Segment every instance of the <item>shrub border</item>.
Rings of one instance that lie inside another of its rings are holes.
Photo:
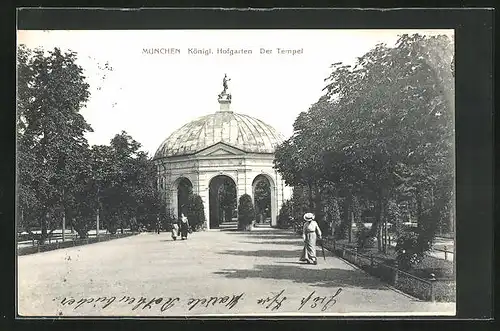
[[[390,285],[396,289],[419,299],[433,302],[437,301],[456,302],[456,282],[448,280],[426,280],[379,261],[380,259],[376,257],[363,255],[350,248],[346,248],[344,244],[336,244],[334,239],[330,237],[326,237],[323,241],[324,248],[330,251],[338,257]],[[370,261],[365,265],[361,265],[359,262],[361,258]],[[401,282],[403,278],[407,282]],[[449,288],[453,288],[452,292]]]
[[[116,234],[112,234],[100,235],[99,237],[95,237],[89,238],[72,240],[61,242],[50,243],[48,244],[31,246],[19,248],[17,250],[17,256],[28,255],[43,252],[66,248],[91,244],[101,242],[117,239],[123,238],[139,234],[138,232],[131,232],[133,233]]]

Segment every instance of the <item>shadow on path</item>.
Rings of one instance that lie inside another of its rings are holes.
[[[235,229],[220,229],[219,231],[223,232],[227,232],[231,234],[246,236],[250,236],[251,237],[255,236],[257,237],[263,235],[269,235],[286,237],[290,237],[290,238],[294,237],[294,233],[290,231],[274,230],[264,230],[246,231],[242,231]]]
[[[241,241],[240,243],[256,244],[260,244],[279,245],[298,246],[302,246],[304,242],[295,240],[291,241],[292,240],[285,241],[284,242],[282,238],[278,238],[274,241]]]
[[[301,252],[300,250],[266,250],[248,251],[240,250],[242,251],[236,250],[227,250],[219,253],[220,254],[224,254],[241,256],[260,257],[284,258],[291,258],[295,257],[299,260]]]
[[[228,278],[258,278],[284,280],[290,280],[297,283],[306,283],[311,286],[324,287],[355,287],[367,289],[378,289],[382,290],[387,289],[381,282],[363,273],[356,270],[346,270],[334,268],[322,269],[310,268],[306,268],[299,266],[256,265],[253,269],[224,269],[221,271],[214,272],[214,274],[222,275]]]
[[[258,240],[262,239],[267,240],[288,240],[292,242],[296,240],[300,240],[302,238],[297,237],[293,237],[289,235],[282,235],[278,234],[274,235],[270,234],[261,234],[263,235],[243,236],[239,236],[238,239],[245,239]]]

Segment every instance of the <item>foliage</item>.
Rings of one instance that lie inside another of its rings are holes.
[[[236,187],[232,179],[227,177],[223,177],[224,179],[218,192],[219,196],[219,206],[220,210],[219,215],[224,214],[221,212],[224,212],[225,219],[219,217],[219,221],[231,221],[233,212],[236,208],[237,204],[237,196]]]
[[[361,249],[370,248],[374,246],[374,239],[372,235],[371,236],[371,231],[364,226],[362,225],[358,227],[358,231],[356,233],[356,242],[359,249]]]
[[[178,202],[179,204],[178,217],[180,217],[181,213],[187,214],[187,210],[190,196],[193,194],[192,183],[186,178],[182,178],[179,183],[178,186]]]
[[[279,212],[277,226],[278,228],[285,229],[289,228],[293,226],[293,220],[294,222],[292,211],[292,201],[290,200],[286,200],[282,205]]]
[[[186,216],[188,219],[193,231],[197,231],[205,229],[206,223],[205,215],[204,211],[204,207],[202,199],[199,195],[195,194],[191,194],[189,197],[188,202],[187,212]]]
[[[333,196],[327,196],[326,200],[327,216],[329,234],[338,238],[345,238],[344,234],[341,228],[342,224],[341,219],[341,215],[337,197]]]
[[[100,212],[104,220],[104,226],[112,233],[116,233],[118,228],[131,227],[138,222],[148,227],[155,226],[159,217],[161,221],[166,218],[164,201],[158,189],[156,168],[152,160],[143,152],[138,149],[142,146],[123,130],[112,139],[109,146],[93,146],[92,151],[93,169],[92,173],[93,185],[99,204]]]
[[[396,247],[398,267],[403,270],[409,270],[413,266],[421,262],[424,257],[424,253],[426,249],[421,245],[418,233],[411,231],[406,232],[398,238]]]
[[[332,215],[337,214],[337,204],[343,199],[353,197],[374,203],[375,217],[369,237],[378,236],[379,249],[387,250],[387,242],[382,242],[382,234],[387,231],[390,218],[401,218],[392,201],[398,204],[404,200],[409,207],[415,206],[414,214],[421,228],[418,235],[426,238],[422,242],[432,239],[436,230],[436,223],[450,214],[453,188],[454,98],[454,83],[452,69],[453,45],[447,36],[425,36],[417,35],[402,35],[394,47],[379,44],[358,59],[354,66],[335,63],[325,86],[325,94],[306,112],[301,113],[294,122],[294,135],[277,148],[275,166],[287,184],[309,191],[309,205],[319,211],[322,204],[332,211],[326,214],[332,229],[338,228]],[[353,200],[348,199],[340,213],[344,215],[343,230],[347,231],[350,224],[348,216]]]
[[[77,63],[77,54],[73,52],[64,53],[57,48],[47,52],[41,49],[32,50],[20,45],[17,56],[18,90],[16,125],[18,154],[17,162],[18,174],[18,194],[19,226],[32,234],[32,229],[41,229],[40,242],[44,242],[56,228],[60,228],[63,219],[76,230],[81,238],[85,238],[90,228],[94,227],[97,214],[101,216],[104,225],[111,233],[115,233],[119,227],[132,226],[138,221],[157,219],[163,212],[164,203],[157,188],[156,168],[146,153],[139,151],[141,145],[125,132],[115,135],[108,146],[89,146],[84,134],[92,130],[79,111],[85,106],[90,94],[82,68]],[[113,70],[107,63],[103,70]]]
[[[301,185],[296,185],[298,186],[293,187],[293,192],[291,202],[292,216],[296,221],[302,222],[304,213],[309,212],[310,201],[308,201],[308,188]]]
[[[84,189],[87,170],[86,153],[88,146],[84,134],[92,130],[79,111],[87,102],[89,95],[89,85],[86,83],[82,68],[77,64],[77,54],[73,52],[64,53],[57,48],[46,53],[41,49],[31,50],[22,45],[17,50],[18,83],[17,116],[16,120],[18,155],[17,161],[18,169],[18,204],[22,217],[19,225],[29,232],[35,227],[40,228],[42,233],[41,239],[43,243],[54,229],[60,225],[63,213],[75,213],[74,205],[69,202],[74,199],[73,195]]]
[[[243,230],[247,229],[255,220],[255,214],[254,207],[252,202],[252,198],[248,194],[244,194],[239,198],[238,211],[238,229]]]
[[[264,215],[264,217],[270,217],[271,204],[271,200],[270,193],[271,192],[269,182],[268,180],[260,180],[256,183],[254,195],[255,199],[255,205],[256,213]]]

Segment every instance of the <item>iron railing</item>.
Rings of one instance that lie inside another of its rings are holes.
[[[137,232],[123,232],[125,233],[107,234],[101,234],[98,236],[89,237],[82,239],[64,240],[66,241],[58,240],[49,243],[39,244],[38,241],[33,241],[33,246],[18,247],[17,251],[19,255],[24,255],[42,252],[63,248],[65,248],[83,245],[100,242],[106,241],[114,239],[122,238],[138,234]]]
[[[390,284],[396,288],[404,292],[421,299],[431,301],[436,301],[436,279],[424,279],[399,269],[396,264],[395,266],[388,265],[383,259],[372,254],[368,255],[359,253],[357,249],[350,248],[343,244],[337,243],[332,237],[327,237],[322,240],[324,248],[338,255],[345,260],[361,268],[371,274]]]

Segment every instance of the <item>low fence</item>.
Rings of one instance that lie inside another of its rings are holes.
[[[324,248],[373,275],[390,284],[400,290],[417,298],[428,301],[455,301],[455,282],[451,280],[424,279],[399,269],[395,266],[388,265],[381,258],[370,255],[361,254],[357,250],[338,243],[332,238],[328,237],[322,240]]]
[[[447,246],[443,246],[443,249],[435,248],[433,248],[426,254],[431,255],[428,253],[432,252],[437,253],[444,253],[444,260],[448,260],[447,261],[452,257],[453,254],[453,260],[454,258],[454,251],[449,250],[448,251]]]
[[[78,239],[63,241],[55,240],[57,241],[40,245],[35,241],[33,246],[21,247],[17,249],[18,256],[31,254],[65,248],[84,245],[116,239],[122,238],[138,234],[137,232],[126,232],[128,233],[106,234],[100,234],[99,236],[91,237],[83,239]]]

